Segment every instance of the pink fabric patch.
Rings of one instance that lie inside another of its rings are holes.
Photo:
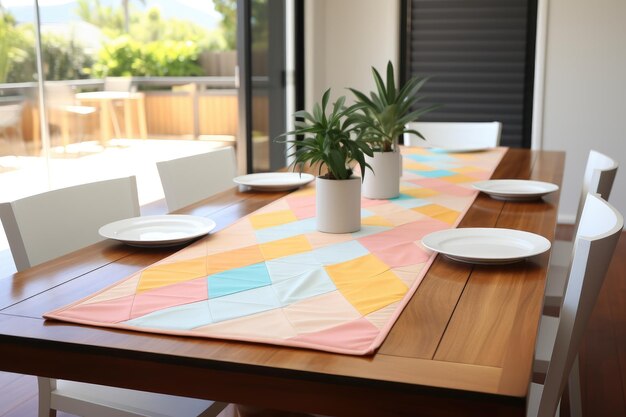
[[[370,251],[374,253],[378,253],[386,249],[397,246],[401,244],[418,241],[424,236],[432,232],[444,229],[450,228],[450,224],[434,219],[426,219],[402,225],[390,230],[358,239],[358,241]]]
[[[436,178],[422,178],[418,179],[414,179],[406,181],[408,182],[419,185],[426,188],[437,188],[450,185],[451,184],[447,182]]]
[[[133,295],[97,303],[83,304],[76,305],[57,314],[61,318],[74,319],[81,323],[88,322],[117,323],[129,320],[134,299]]]
[[[298,219],[302,220],[308,218],[315,216],[315,195],[307,195],[303,196],[299,196],[287,197],[287,201],[292,211]]]
[[[491,173],[489,172],[473,172],[470,174],[465,174],[467,175],[474,178],[482,180],[487,180],[491,178]]]
[[[392,268],[400,267],[428,261],[429,254],[414,243],[406,243],[383,249],[384,250],[373,252],[377,257]]]
[[[478,191],[474,189],[463,187],[435,178],[428,178],[430,179],[411,180],[407,181],[424,187],[434,189],[442,193],[450,195],[461,196],[470,196],[477,193]]]
[[[312,347],[317,346],[322,346],[360,351],[370,349],[365,354],[372,353],[375,349],[371,347],[373,342],[381,331],[364,318],[360,318],[351,322],[317,332],[306,334],[288,339],[294,341],[312,345]]]
[[[139,317],[162,309],[204,300],[208,300],[208,285],[206,277],[200,278],[139,293],[135,297],[131,313],[131,319]]]

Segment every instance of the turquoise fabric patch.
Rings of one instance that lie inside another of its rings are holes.
[[[279,260],[266,261],[266,265],[270,275],[271,280],[273,284],[293,278],[304,274],[313,272],[321,267],[311,256],[311,258],[316,264],[300,264],[296,262],[283,262]]]
[[[124,322],[124,324],[140,327],[153,328],[172,330],[190,330],[196,327],[207,325],[213,322],[207,300],[176,306],[153,312],[138,318]]]
[[[413,172],[421,176],[431,178],[437,178],[458,175],[458,173],[452,171],[446,170],[434,170],[430,171],[422,170],[410,170]]]
[[[313,297],[333,291],[337,289],[333,282],[324,269],[322,267],[307,271],[295,277],[277,283],[272,286],[275,292],[281,306],[287,306],[299,301]]]
[[[311,232],[316,231],[316,218],[310,218],[262,229],[255,232],[258,243],[264,243],[287,238]]]
[[[270,278],[266,265],[262,262],[248,266],[230,270],[211,275],[207,277],[208,281],[208,296],[211,299],[272,284]]]
[[[355,240],[347,242],[335,244],[317,249],[312,252],[321,265],[331,265],[349,261],[366,255],[370,253],[362,244]]]
[[[271,310],[281,306],[271,286],[266,286],[246,291],[244,291],[210,300],[208,302],[210,311],[214,322],[218,322],[246,316]]]
[[[416,198],[405,194],[399,194],[401,195],[397,198],[389,200],[392,203],[405,208],[411,208],[420,207],[431,203],[423,199]]]
[[[362,225],[360,230],[351,234],[353,238],[355,240],[366,236],[382,232],[388,230],[392,229],[392,227],[380,226],[376,226]]]
[[[409,159],[416,162],[423,162],[444,161],[449,161],[454,159],[449,156],[450,155],[442,154],[422,155],[412,154],[410,155],[405,155],[404,158]]]

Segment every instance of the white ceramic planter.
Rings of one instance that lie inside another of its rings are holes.
[[[365,160],[372,168],[372,170],[366,169],[366,174],[362,186],[363,197],[374,199],[388,199],[398,197],[400,190],[400,177],[402,170],[401,162],[402,164],[401,154],[397,151],[392,152],[375,152],[373,157],[366,156]]]
[[[331,233],[350,233],[360,230],[361,224],[361,220],[360,216],[361,210],[360,204],[361,196],[361,177],[355,177],[345,180],[330,180],[316,177],[316,211],[317,229],[322,232]]]

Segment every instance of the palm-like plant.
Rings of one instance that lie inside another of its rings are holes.
[[[299,120],[295,120],[295,129],[282,135],[287,136],[296,135],[283,141],[288,145],[289,157],[295,158],[290,166],[301,169],[307,163],[313,166],[317,165],[320,176],[324,167],[328,168],[325,178],[341,180],[350,178],[352,174],[351,164],[355,161],[360,167],[363,178],[366,170],[369,166],[365,161],[365,155],[372,156],[373,152],[362,132],[357,128],[358,116],[356,112],[361,105],[345,106],[345,97],[340,97],[332,106],[327,115],[327,108],[330,96],[330,89],[327,89],[322,98],[321,105],[316,103],[312,113],[305,111],[295,112],[293,116]]]
[[[377,70],[372,66],[372,70],[377,92],[371,92],[369,97],[356,89],[350,88],[356,99],[361,111],[356,117],[357,128],[363,131],[368,141],[372,142],[377,151],[389,152],[394,150],[399,136],[405,133],[412,133],[423,139],[422,135],[415,130],[406,128],[407,123],[415,121],[421,116],[439,107],[438,105],[432,105],[411,111],[415,104],[424,97],[417,94],[428,79],[427,77],[413,77],[401,88],[397,90],[394,79],[394,69],[390,60],[387,65],[386,84]]]

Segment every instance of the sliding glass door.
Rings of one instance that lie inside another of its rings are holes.
[[[238,143],[240,167],[245,162],[245,171],[249,173],[276,170],[286,166],[285,145],[275,140],[279,135],[285,132],[287,124],[287,114],[294,109],[287,109],[287,78],[295,82],[293,77],[287,77],[288,73],[293,73],[294,69],[287,57],[294,55],[287,52],[287,36],[294,36],[293,33],[287,34],[286,25],[289,19],[294,19],[294,2],[290,0],[238,0],[238,17],[239,21],[238,36],[240,135]],[[288,90],[294,92],[294,87]]]

